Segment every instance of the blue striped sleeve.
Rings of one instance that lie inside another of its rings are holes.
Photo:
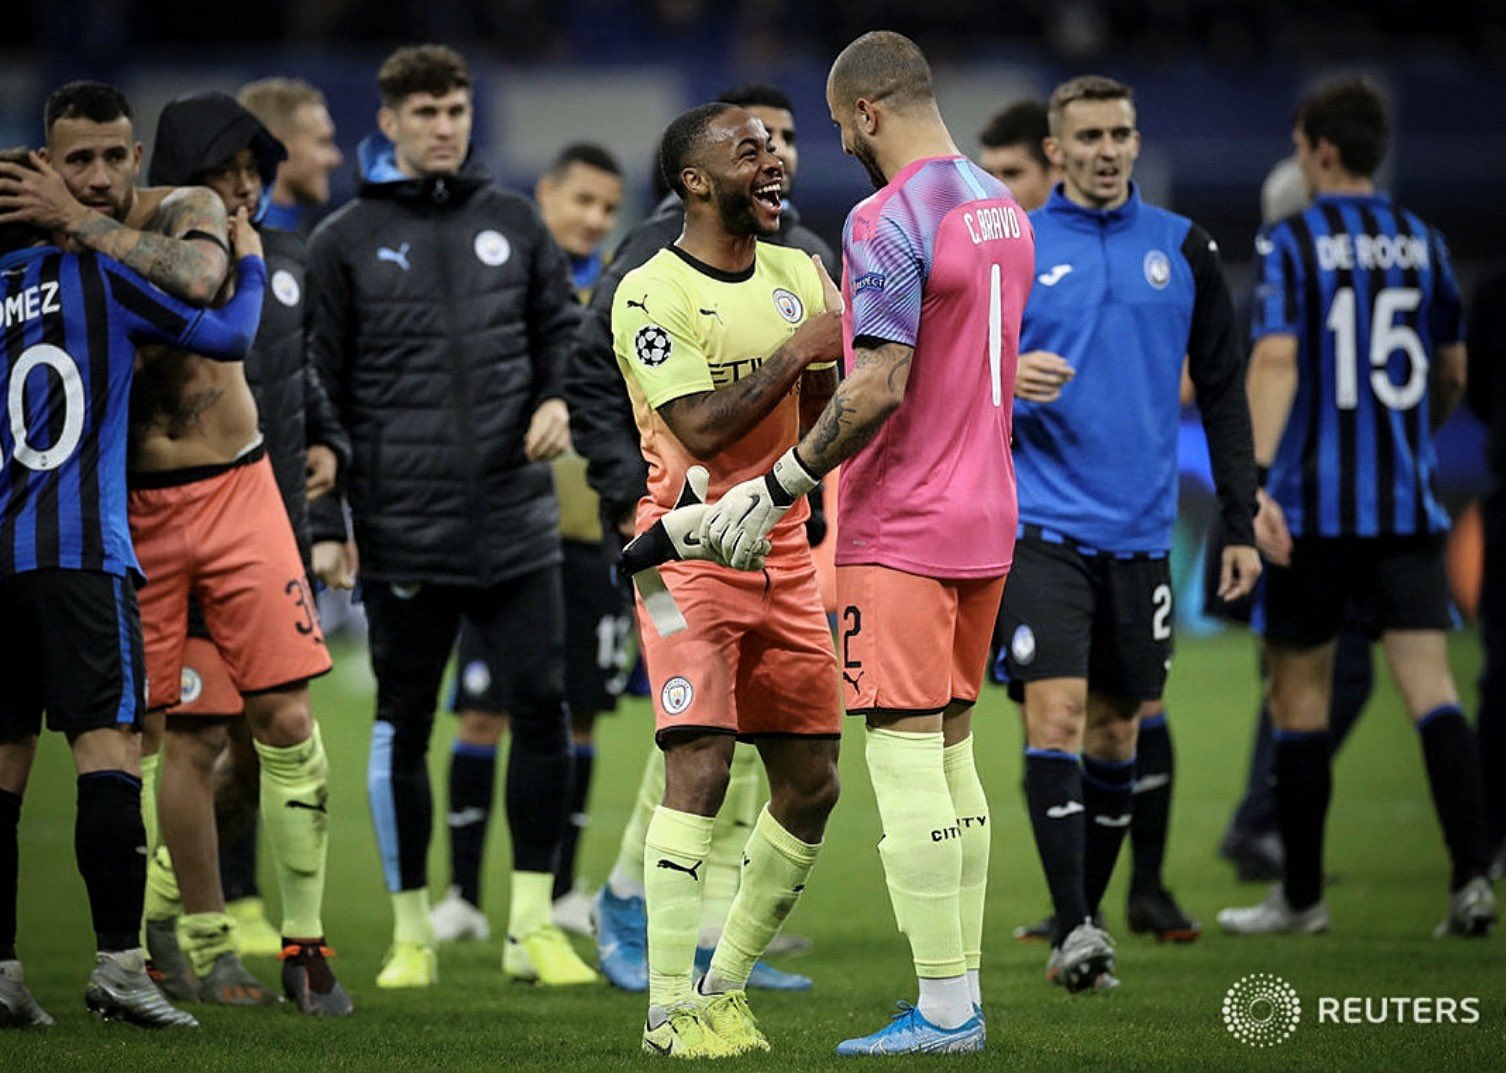
[[[1433,293],[1429,318],[1430,335],[1434,345],[1448,345],[1464,340],[1464,310],[1459,286],[1453,272],[1446,242],[1437,230],[1429,229],[1431,244],[1430,256],[1433,262]]]
[[[1301,293],[1300,260],[1297,256],[1291,229],[1282,222],[1262,229],[1255,239],[1255,290],[1251,318],[1251,339],[1255,340],[1274,334],[1297,334],[1299,329]]]

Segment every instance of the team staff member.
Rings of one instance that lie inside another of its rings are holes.
[[[167,297],[118,261],[89,252],[67,253],[45,242],[45,233],[27,224],[0,222],[0,345],[7,380],[14,385],[38,367],[49,367],[77,390],[46,392],[28,428],[12,424],[2,446],[10,463],[0,473],[0,593],[6,701],[0,716],[0,1027],[53,1024],[26,987],[16,948],[17,824],[44,712],[50,728],[67,734],[78,774],[77,856],[89,897],[98,953],[84,999],[100,1017],[154,1027],[196,1027],[195,1018],[170,1006],[151,984],[138,938],[145,876],[139,737],[144,710],[143,649],[134,591],[141,578],[127,522],[125,481],[129,393],[139,343],[194,346],[225,360],[238,360],[248,347],[259,315],[265,274],[258,241],[241,213],[232,235],[246,287],[224,310],[208,313]],[[1,153],[0,211],[12,217],[14,174],[35,168],[27,153]]]
[[[603,527],[631,537],[638,502],[646,487],[647,471],[632,408],[613,351],[609,317],[619,281],[681,235],[685,206],[669,191],[654,213],[626,236],[595,287],[580,327],[567,381],[575,448],[588,459],[587,479],[602,501]],[[622,833],[617,860],[596,898],[596,938],[602,971],[615,986],[635,992],[647,989],[646,932],[642,885],[644,833],[664,792],[664,755],[657,749],[649,749],[632,813]],[[697,951],[697,966],[704,972],[737,888],[742,845],[757,816],[761,790],[753,748],[735,749],[731,778],[705,869],[708,879]],[[751,83],[725,89],[716,100],[742,107],[762,122],[772,138],[772,150],[782,166],[779,230],[760,239],[821,257],[825,265],[835,264],[829,244],[803,225],[791,196],[800,163],[793,102],[776,86]],[[805,990],[812,986],[809,976],[781,971],[760,960],[749,979],[750,989]],[[827,524],[815,501],[807,529],[812,545],[820,543]],[[801,942],[797,937],[780,935],[774,942]]]
[[[311,84],[296,78],[272,77],[245,84],[238,93],[239,103],[258,118],[284,147],[287,154],[269,188],[263,226],[303,234],[308,214],[329,202],[330,196],[329,176],[343,164],[343,156],[335,141],[335,129],[323,93]]]
[[[551,917],[556,925],[586,936],[592,935],[589,897],[573,888],[578,838],[584,826],[594,758],[594,724],[599,714],[613,709],[625,678],[623,642],[630,627],[630,607],[612,579],[597,499],[585,482],[585,461],[571,450],[552,461],[561,510],[562,580],[565,604],[566,685],[572,729],[570,810],[553,883]],[[496,755],[510,704],[512,668],[509,660],[496,661],[473,625],[464,624],[456,648],[457,672],[450,706],[459,720],[450,757],[446,822],[451,860],[451,888],[432,913],[437,940],[487,939],[491,927],[480,907],[485,842],[494,798]],[[584,303],[601,270],[600,245],[614,226],[623,193],[618,162],[600,146],[580,142],[564,147],[534,189],[543,223],[568,256],[577,297]],[[527,801],[513,800],[507,813],[527,822]],[[510,763],[508,786],[514,788],[512,763],[526,762],[526,753]]]
[[[1158,712],[1171,654],[1172,608],[1168,557],[1176,509],[1176,437],[1184,356],[1202,414],[1229,542],[1224,551],[1218,594],[1227,600],[1249,592],[1260,570],[1252,534],[1255,476],[1231,303],[1214,245],[1206,232],[1185,218],[1144,204],[1130,178],[1140,147],[1131,89],[1109,79],[1088,75],[1060,85],[1051,97],[1048,154],[1064,168],[1064,182],[1031,218],[1037,234],[1036,284],[1026,311],[1020,348],[1061,356],[1076,374],[1052,403],[1022,402],[1015,408],[1021,539],[1000,615],[1012,695],[1023,703],[1027,726],[1026,783],[1031,820],[1056,915],[1047,977],[1073,991],[1113,985],[1114,950],[1106,934],[1091,922],[1131,820],[1139,716]]]
[[[1350,610],[1377,629],[1399,692],[1419,734],[1430,789],[1451,860],[1449,912],[1438,931],[1469,936],[1488,935],[1496,918],[1476,744],[1448,665],[1445,633],[1451,622],[1443,543],[1450,519],[1433,491],[1436,456],[1432,436],[1463,396],[1467,366],[1462,305],[1442,236],[1376,190],[1373,177],[1387,150],[1388,118],[1385,100],[1370,80],[1350,79],[1321,84],[1299,104],[1292,138],[1313,206],[1260,234],[1249,388],[1257,460],[1269,468],[1256,529],[1271,566],[1254,617],[1263,634],[1276,746],[1274,766],[1278,822],[1285,853],[1283,881],[1258,905],[1221,910],[1218,923],[1232,934],[1316,933],[1330,926],[1322,895],[1324,834],[1332,784],[1328,722],[1336,638]]]
[[[569,735],[565,701],[558,509],[548,465],[568,444],[568,416],[562,396],[564,364],[578,315],[564,257],[529,201],[495,186],[471,151],[472,81],[463,57],[445,46],[425,45],[395,50],[378,71],[381,133],[362,143],[360,196],[323,222],[312,238],[308,273],[311,352],[354,447],[349,492],[363,579],[378,697],[367,784],[395,920],[394,942],[377,982],[382,987],[425,987],[437,981],[437,962],[426,890],[433,803],[425,759],[441,677],[461,621],[470,621],[495,655],[516,669],[510,713],[525,816],[513,815],[514,871],[504,970],[512,977],[576,983],[595,979],[549,919],[551,888],[569,798]]]
[[[648,923],[649,1010],[643,1031],[644,1051],[680,1057],[711,1057],[770,1048],[747,1007],[746,988],[753,967],[796,904],[814,865],[837,793],[836,763],[840,725],[835,662],[800,508],[772,533],[766,573],[753,577],[700,561],[665,566],[665,583],[686,616],[687,629],[662,637],[640,602],[637,615],[654,697],[656,740],[665,753],[666,789],[644,836],[644,884]],[[745,109],[719,102],[689,110],[670,123],[661,142],[661,170],[686,207],[684,232],[620,284],[611,317],[618,362],[628,386],[651,475],[636,526],[643,533],[673,506],[693,464],[703,463],[715,491],[768,466],[789,449],[834,388],[840,339],[834,289],[803,253],[758,242],[778,229],[782,168],[765,125]],[[771,800],[745,839],[741,884],[697,998],[691,984],[708,860],[738,738],[757,745],[770,778]]]

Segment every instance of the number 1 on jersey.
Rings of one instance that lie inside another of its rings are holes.
[[[995,407],[1001,407],[1003,402],[1002,377],[1002,300],[1001,296],[1002,270],[998,262],[990,265],[988,347],[992,402]]]

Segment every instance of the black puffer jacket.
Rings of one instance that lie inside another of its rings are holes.
[[[311,354],[354,448],[347,487],[364,577],[382,580],[488,586],[560,561],[558,510],[549,465],[526,461],[522,440],[539,403],[563,395],[564,366],[578,316],[565,258],[529,201],[494,185],[473,159],[457,175],[405,178],[391,165],[391,146],[378,136],[361,146],[363,181],[357,199],[322,222],[310,240],[308,328]]]
[[[269,291],[255,343],[245,362],[245,375],[255,398],[268,454],[305,562],[309,562],[310,546],[305,467],[306,445],[321,444],[334,451],[344,471],[349,466],[351,447],[319,378],[306,359],[304,332],[305,248],[301,238],[289,232],[268,228],[261,231],[268,271]]]
[[[588,462],[587,481],[601,499],[605,527],[610,531],[645,492],[648,470],[640,449],[640,439],[627,390],[615,357],[611,327],[611,312],[616,289],[626,274],[639,267],[680,235],[684,220],[683,204],[671,194],[625,236],[594,288],[576,335],[566,382],[566,396],[570,407],[572,439],[576,449]],[[829,273],[838,278],[841,268],[827,242],[801,224],[794,206],[785,201],[779,232],[769,241],[820,255]]]

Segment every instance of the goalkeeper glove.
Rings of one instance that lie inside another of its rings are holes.
[[[769,473],[734,486],[707,510],[701,525],[700,538],[710,545],[720,560],[738,570],[760,570],[770,546],[767,536],[796,499],[815,488],[820,481],[799,458],[796,448],[792,447],[779,458]]]

